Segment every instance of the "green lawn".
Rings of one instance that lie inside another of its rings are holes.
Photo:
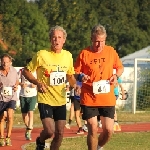
[[[105,145],[104,150],[150,150],[150,132],[141,132],[137,133],[118,133],[114,134],[111,140]],[[62,143],[60,150],[87,150],[86,141],[86,137],[79,137],[77,138],[65,138]],[[31,144],[29,144],[26,148],[26,150],[34,150],[35,148],[35,144],[33,143]],[[44,149],[47,150],[49,149]]]
[[[139,132],[137,133],[115,133],[110,141],[110,142],[107,143],[105,147],[105,150],[150,150],[150,132]],[[118,114],[118,119],[120,124],[130,123],[145,122],[150,122],[150,112],[146,112],[133,114],[128,112],[123,112],[119,111]],[[84,136],[76,138],[64,138],[60,150],[87,150],[86,141],[86,137]],[[20,110],[17,110],[14,115],[14,126],[19,126],[17,127],[24,126],[20,112]],[[38,110],[36,110],[34,116],[34,126],[41,126],[41,123],[39,115]],[[34,150],[35,148],[35,144],[33,143],[27,145],[26,150]],[[67,112],[67,117],[68,119],[69,112]],[[74,120],[73,123],[75,124]]]
[[[133,114],[129,112],[123,112],[119,111],[118,113],[117,111],[118,116],[118,120],[120,124],[130,123],[143,122],[150,122],[150,112],[146,112]],[[20,111],[21,110],[16,110],[15,114],[14,115],[14,126],[22,126],[24,125]],[[36,108],[34,115],[34,126],[41,126],[41,123],[38,111]],[[67,117],[68,119],[69,112],[67,112]],[[74,123],[75,125],[75,122]]]

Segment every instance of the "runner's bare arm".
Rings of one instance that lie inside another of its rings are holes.
[[[67,73],[67,79],[69,82],[70,86],[74,88],[77,94],[80,94],[81,90],[81,87],[76,84],[76,80],[75,75],[68,75]]]
[[[22,72],[22,75],[30,82],[36,85],[40,83],[33,75],[29,70],[25,67]]]
[[[25,67],[22,73],[23,76],[30,82],[38,86],[37,87],[37,88],[40,93],[45,93],[46,92],[48,88],[47,85],[37,80],[29,70]]]
[[[19,81],[18,79],[13,87],[13,90],[16,91],[18,90]]]
[[[124,70],[124,66],[123,68],[120,68],[116,70],[116,73],[117,77],[120,77],[122,74]]]
[[[118,68],[120,69],[116,69],[116,74],[113,74],[111,78],[110,79],[110,83],[115,84],[117,83],[117,79],[121,76],[124,70],[124,68]]]
[[[76,88],[76,80],[74,75],[68,75],[67,73],[66,77],[67,75],[67,79],[71,87]]]

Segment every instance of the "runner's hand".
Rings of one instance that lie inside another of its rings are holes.
[[[27,84],[26,83],[22,83],[21,85],[23,88],[27,87]]]
[[[81,87],[77,85],[75,89],[75,93],[76,95],[80,95],[81,93]]]
[[[91,78],[87,75],[84,75],[82,78],[82,82],[85,83]]]
[[[112,84],[116,85],[118,83],[117,78],[117,76],[115,74],[113,75],[112,76],[109,81],[110,81],[110,84]]]
[[[18,85],[14,85],[13,88],[13,89],[15,93],[18,89]]]
[[[39,83],[38,82],[37,87],[38,92],[42,93],[46,93],[47,89],[48,89],[47,85],[46,85],[43,83]]]

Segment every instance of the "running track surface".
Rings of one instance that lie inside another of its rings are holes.
[[[32,132],[32,140],[30,141],[26,141],[24,137],[25,129],[23,128],[13,128],[12,133],[11,139],[12,141],[12,145],[14,146],[8,146],[0,147],[0,150],[22,150],[21,146],[31,142],[35,142],[36,137],[40,135],[39,134],[42,129],[43,128],[34,128]],[[121,129],[123,130],[117,132],[141,132],[150,131],[150,123],[135,123],[133,124],[127,124],[121,125]],[[83,134],[81,135],[77,134],[76,133],[78,129],[76,126],[72,126],[71,129],[66,129],[65,127],[64,137],[70,137],[83,136]],[[99,127],[98,132],[100,133],[102,131]],[[85,136],[87,133],[84,134]]]

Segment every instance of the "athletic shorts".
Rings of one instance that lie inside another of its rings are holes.
[[[51,106],[47,104],[39,103],[38,102],[38,107],[40,114],[40,116],[41,120],[46,118],[50,118],[54,119],[54,121],[62,120],[66,120],[66,104],[61,106]]]
[[[8,102],[0,101],[0,115],[3,114],[4,111],[7,111],[8,108],[9,110],[9,108],[14,110],[16,107],[16,101],[12,100]]]
[[[70,96],[71,103],[75,102],[74,101],[74,96]]]
[[[35,107],[37,101],[37,97],[36,96],[30,97],[24,97],[20,96],[20,100],[21,112],[23,113],[27,113],[28,111],[32,111],[36,108]]]
[[[86,120],[99,115],[104,117],[108,117],[109,118],[114,119],[115,110],[115,106],[107,106],[93,107],[82,105],[81,104],[82,114],[83,112],[82,117],[83,118],[81,119]]]
[[[80,110],[80,100],[76,100],[75,98],[74,103],[74,111],[76,111]]]

